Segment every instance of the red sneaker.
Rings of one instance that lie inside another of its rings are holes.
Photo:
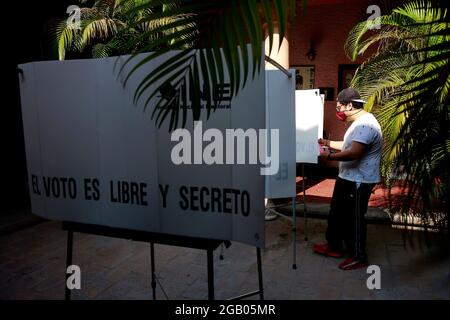
[[[335,250],[332,250],[328,244],[318,245],[320,244],[315,244],[313,248],[313,249],[315,253],[331,257],[338,258],[342,258],[343,256],[343,252]]]
[[[343,270],[352,270],[360,268],[363,268],[368,266],[367,262],[363,261],[354,260],[353,258],[347,258],[346,260],[339,264],[339,268]]]

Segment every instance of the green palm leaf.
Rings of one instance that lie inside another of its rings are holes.
[[[61,60],[65,58],[67,51],[83,52],[88,48],[92,48],[92,56],[97,57],[126,54],[132,54],[130,58],[119,66],[119,74],[126,72],[124,79],[124,86],[142,67],[172,50],[185,51],[185,55],[181,54],[153,72],[144,76],[135,93],[135,102],[142,100],[145,108],[150,104],[157,106],[152,114],[160,124],[170,114],[170,128],[179,123],[176,118],[181,115],[185,119],[188,108],[184,105],[183,95],[192,95],[192,105],[190,109],[196,120],[199,116],[202,102],[207,109],[209,115],[223,102],[225,81],[229,82],[231,97],[235,96],[246,84],[251,74],[253,79],[261,69],[263,60],[263,39],[267,36],[272,50],[276,20],[280,39],[285,36],[288,21],[294,17],[297,1],[293,0],[216,0],[212,1],[190,0],[96,0],[92,6],[81,8],[81,30],[74,30],[67,27],[64,18],[55,32],[55,36],[59,44],[59,56]],[[157,98],[157,90],[173,88],[174,97]],[[138,53],[154,52],[141,57]],[[171,76],[171,72],[178,72],[180,76]],[[302,0],[304,9],[307,0]],[[133,68],[128,67],[133,60]],[[152,102],[155,97],[158,101]]]
[[[286,33],[288,19],[294,16],[295,0],[260,1],[256,0],[240,1],[235,0],[225,1],[177,1],[177,5],[162,11],[155,10],[155,6],[173,3],[173,1],[158,0],[132,9],[131,12],[144,9],[154,12],[135,23],[151,22],[157,19],[178,17],[178,22],[185,20],[187,27],[176,31],[168,25],[143,32],[142,37],[152,38],[157,34],[163,34],[160,38],[137,51],[121,66],[119,73],[126,72],[124,86],[143,67],[158,57],[174,49],[184,50],[193,56],[179,54],[178,58],[169,59],[166,63],[141,79],[135,95],[136,102],[143,98],[145,107],[157,96],[157,90],[168,87],[173,88],[174,99],[159,98],[154,102],[156,106],[153,115],[157,115],[157,122],[161,123],[172,112],[170,129],[174,129],[175,115],[179,115],[179,111],[186,112],[186,108],[174,103],[182,103],[181,95],[187,91],[191,99],[190,109],[194,120],[199,120],[202,103],[206,106],[209,115],[224,99],[223,87],[226,79],[230,84],[230,93],[233,98],[246,84],[251,73],[253,79],[261,69],[263,58],[263,38],[267,33],[271,47],[273,41],[274,25],[274,16],[278,23],[280,38]],[[141,58],[136,54],[156,50],[156,52]],[[178,59],[189,62],[189,67],[180,65]],[[171,77],[170,69],[174,73],[183,74],[183,77]],[[183,48],[187,43],[179,39],[188,39],[192,41],[190,46]],[[126,67],[135,60],[134,67],[130,69]],[[268,25],[267,30],[262,29],[264,23]],[[161,84],[155,87],[156,82]]]
[[[359,23],[350,31],[345,47],[348,55],[354,59],[375,45],[378,46],[374,53],[359,67],[352,83],[369,102],[368,109],[374,108],[383,130],[386,143],[386,147],[383,153],[383,174],[388,185],[392,185],[397,178],[391,174],[392,169],[403,173],[403,181],[408,187],[408,196],[402,209],[405,214],[413,212],[422,216],[425,221],[433,221],[441,223],[449,228],[450,204],[442,199],[449,199],[450,182],[448,170],[450,163],[449,141],[450,113],[450,31],[447,10],[435,6],[432,2],[420,1],[411,1],[400,8],[396,8],[391,14],[380,17],[381,30],[370,33],[365,23]]]

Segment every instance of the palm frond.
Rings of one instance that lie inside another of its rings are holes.
[[[142,37],[153,38],[159,34],[163,34],[159,39],[148,44],[129,58],[120,68],[120,72],[124,72],[128,64],[136,59],[137,53],[158,50],[156,54],[151,54],[135,63],[134,67],[128,70],[124,83],[126,85],[131,77],[141,68],[163,54],[174,49],[186,50],[186,55],[182,59],[190,64],[181,66],[176,58],[143,78],[135,94],[136,101],[147,95],[144,105],[148,106],[161,88],[171,87],[175,97],[171,99],[162,99],[152,102],[161,111],[154,111],[159,121],[163,121],[170,111],[174,115],[187,110],[181,105],[175,106],[174,103],[183,102],[180,98],[183,93],[188,93],[192,101],[190,107],[194,121],[199,118],[203,102],[209,113],[224,99],[223,89],[225,78],[229,82],[231,98],[238,94],[241,88],[245,86],[250,76],[254,78],[261,69],[263,58],[263,39],[266,32],[262,26],[267,22],[269,40],[271,47],[273,42],[274,24],[274,16],[279,22],[279,33],[282,38],[285,34],[288,19],[294,16],[295,0],[283,1],[254,0],[242,1],[232,0],[230,1],[178,1],[179,5],[150,15],[135,23],[150,23],[157,20],[177,17],[173,21],[181,26],[186,21],[182,29],[173,28],[173,22],[143,32]],[[181,48],[181,44],[186,45],[185,39],[192,39],[194,47]],[[171,77],[171,71],[184,75],[184,77]],[[156,1],[157,5],[168,4],[172,1]],[[143,6],[153,12],[157,12],[152,5]],[[150,92],[149,90],[155,83],[162,83]],[[177,123],[172,119],[171,124]],[[203,92],[201,97],[198,92]]]
[[[416,213],[422,216],[425,221],[438,219],[436,213],[445,213],[446,224],[448,228],[450,206],[448,202],[438,203],[435,199],[448,199],[450,186],[448,169],[450,164],[449,139],[450,113],[450,31],[447,10],[435,6],[430,1],[411,1],[389,14],[380,18],[381,30],[371,33],[364,23],[357,24],[350,32],[346,44],[346,53],[353,58],[366,52],[370,47],[378,46],[375,51],[358,69],[352,83],[369,102],[368,109],[377,106],[376,113],[383,130],[386,144],[383,154],[383,174],[389,186],[398,178],[391,174],[392,170],[403,173],[402,179],[408,186],[407,198],[402,209],[406,213]]]

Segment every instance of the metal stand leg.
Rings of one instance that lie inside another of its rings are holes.
[[[153,300],[156,300],[156,278],[155,271],[154,252],[154,243],[150,243],[151,262],[151,283],[153,298]]]
[[[228,300],[239,300],[244,299],[248,297],[254,296],[259,294],[260,298],[260,300],[264,300],[264,291],[263,284],[262,267],[261,250],[260,248],[256,248],[257,258],[258,279],[258,290],[257,290],[250,292],[234,297]]]
[[[296,210],[295,197],[293,197],[292,200],[292,212],[293,218],[292,222],[293,224],[292,229],[293,235],[292,233],[293,249],[293,268],[294,270],[297,269],[296,260]]]
[[[304,168],[304,164],[302,164],[302,178],[303,196],[304,213],[305,227],[305,241],[308,241],[307,222],[307,216],[306,197],[306,192],[305,179]]]
[[[262,267],[261,254],[261,250],[258,246],[257,251],[257,256],[258,274],[259,290],[260,296],[260,300],[264,300],[264,290],[263,286]]]
[[[208,286],[208,300],[214,300],[214,279],[213,252],[212,250],[207,250],[207,266]]]
[[[224,253],[224,243],[221,243],[220,248],[220,253],[219,258],[220,260],[224,260],[223,251]]]
[[[67,272],[67,268],[71,265],[72,265],[73,243],[73,231],[69,230],[68,232],[67,243],[66,263],[66,267],[65,274],[66,272],[65,280],[66,278],[65,285],[65,300],[67,301],[71,300],[71,290],[67,287],[67,282],[69,275]]]

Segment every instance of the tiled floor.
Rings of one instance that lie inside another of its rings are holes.
[[[450,299],[450,249],[441,244],[438,234],[430,234],[427,240],[423,232],[415,231],[406,239],[404,231],[381,225],[368,225],[368,251],[371,263],[381,267],[381,290],[368,290],[366,283],[368,276],[365,269],[342,271],[337,268],[338,260],[322,257],[311,252],[312,242],[322,242],[326,220],[308,219],[308,231],[309,241],[304,241],[304,219],[298,219],[299,232],[296,250],[298,269],[292,270],[293,252],[291,241],[291,227],[286,219],[279,218],[266,224],[266,247],[262,253],[265,299]],[[66,232],[62,231],[58,222],[46,222],[0,238],[0,299],[64,299]],[[111,238],[75,233],[73,263],[81,267],[81,290],[73,290],[73,299],[151,299],[149,244]],[[156,245],[156,267],[158,279],[157,299],[207,299],[206,255],[205,251],[168,246]],[[224,260],[219,260],[220,249],[214,253],[216,299],[226,299],[258,288],[255,248],[234,242],[230,248],[224,250]]]

